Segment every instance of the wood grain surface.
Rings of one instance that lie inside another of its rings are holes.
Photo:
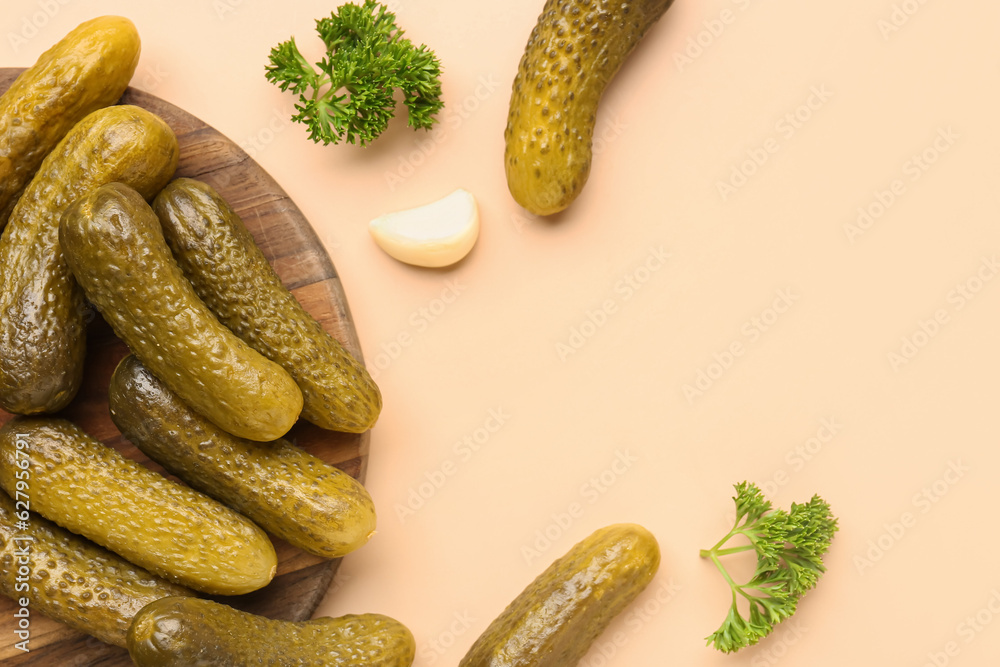
[[[192,115],[152,95],[130,88],[120,102],[141,106],[161,116],[176,132],[180,146],[180,160],[177,175],[199,179],[214,187],[239,214],[278,274],[306,309],[357,358],[361,359],[360,347],[340,280],[325,250],[307,220],[274,180],[237,145]],[[0,596],[0,663],[6,666],[110,667],[132,665],[126,651],[71,630],[34,612],[31,621],[30,654],[14,648],[14,602]],[[78,423],[86,432],[155,470],[164,472],[121,436],[109,417],[107,393],[110,377],[118,361],[128,353],[125,344],[116,338],[101,317],[92,310],[88,314],[87,344],[88,348],[84,383],[77,398],[59,415]],[[278,574],[266,588],[248,595],[223,600],[237,608],[279,619],[300,620],[309,618],[328,589],[340,560],[324,560],[302,552],[273,537],[278,557]],[[364,481],[370,433],[348,434],[325,431],[301,420],[286,437],[313,454]],[[6,90],[22,69],[0,67],[0,93]],[[12,417],[0,409],[0,425]]]

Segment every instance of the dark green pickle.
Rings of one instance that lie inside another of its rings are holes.
[[[190,408],[132,355],[121,361],[111,378],[109,404],[112,419],[123,435],[153,460],[194,488],[222,502],[246,516],[270,533],[307,552],[325,558],[341,557],[365,544],[375,531],[376,515],[371,497],[359,482],[346,473],[284,440],[261,443],[235,437],[223,431]]]
[[[180,154],[175,134],[161,118],[137,106],[121,105],[96,110],[77,124],[46,158],[15,206],[0,243],[0,407],[17,414],[53,413],[65,407],[76,394],[81,383],[85,353],[85,308],[82,294],[66,262],[59,239],[60,217],[73,201],[100,185],[117,181],[137,189],[141,197],[152,198],[173,176]]]

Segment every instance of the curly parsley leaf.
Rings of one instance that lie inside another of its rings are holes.
[[[730,653],[755,644],[770,633],[775,625],[792,616],[802,595],[814,587],[825,568],[821,557],[827,552],[838,526],[828,504],[817,495],[805,504],[793,504],[789,512],[773,508],[755,484],[744,482],[735,485],[736,518],[732,530],[710,549],[701,551],[701,556],[712,560],[730,586],[733,600],[726,618],[718,630],[707,638],[707,643],[723,652]],[[722,557],[749,551],[756,551],[757,567],[751,579],[743,584],[736,583],[721,562]],[[726,544],[737,535],[746,538],[751,544],[726,548]],[[750,608],[747,617],[742,616],[738,606],[742,598]]]
[[[314,66],[303,57],[293,38],[274,47],[269,54],[270,63],[265,69],[265,77],[281,89],[300,96],[292,120],[306,125],[313,142],[328,144],[343,141],[364,146],[379,136],[386,128],[395,111],[394,91],[400,89],[408,112],[408,124],[415,129],[430,129],[437,120],[435,116],[443,107],[441,84],[441,65],[435,54],[424,45],[414,46],[397,25],[395,15],[375,0],[366,0],[362,6],[351,3],[343,5],[329,17],[316,20],[317,31],[326,47],[326,55]]]

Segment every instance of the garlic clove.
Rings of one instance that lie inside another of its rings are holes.
[[[377,245],[395,259],[410,264],[425,267],[443,267],[456,263],[468,254],[477,240],[479,232],[479,219],[478,208],[474,195],[463,189],[458,189],[440,200],[415,208],[386,214],[370,221],[369,230]]]

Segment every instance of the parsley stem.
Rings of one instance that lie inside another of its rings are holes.
[[[740,547],[735,547],[731,549],[721,550],[722,546],[734,537],[738,535],[745,535],[752,543],[756,542],[755,537],[752,533],[748,531],[745,525],[741,526],[737,525],[709,550],[702,550],[700,551],[701,557],[708,557],[708,552],[710,551],[720,555],[726,555],[730,553],[736,553],[749,550],[755,548],[753,544]]]
[[[706,555],[703,549],[702,553],[702,557],[709,557],[724,577],[733,590],[734,600],[735,602],[735,593],[740,588],[731,577],[726,569],[720,561],[715,551],[711,550]]]
[[[756,548],[752,545],[742,545],[744,546],[733,547],[725,549],[718,549],[714,550],[714,553],[719,556],[724,556],[737,553],[753,550]]]
[[[709,552],[718,552],[719,548],[729,540],[737,533],[737,529],[735,528],[727,534],[709,550],[700,550],[701,557],[708,557]]]

